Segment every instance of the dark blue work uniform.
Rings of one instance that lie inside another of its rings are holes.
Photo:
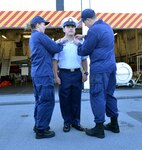
[[[115,89],[116,83],[116,64],[114,50],[114,34],[112,28],[107,24],[101,20],[97,20],[92,27],[90,27],[86,36],[83,44],[78,43],[78,54],[82,56],[86,56],[89,55],[90,59],[90,100],[92,109],[94,116],[94,121],[97,123],[101,123],[105,121],[105,112],[108,117],[117,117],[118,115],[117,101],[113,94]]]
[[[48,129],[51,118],[53,111],[55,103],[54,92],[54,82],[53,77],[52,62],[52,58],[53,54],[57,53],[61,51],[63,47],[62,44],[57,44],[53,41],[45,34],[36,30],[33,30],[31,36],[29,43],[31,52],[31,64],[32,62],[31,71],[31,75],[33,83],[35,99],[35,108],[34,115],[36,128],[41,130]]]

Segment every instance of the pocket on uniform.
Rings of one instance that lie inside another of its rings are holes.
[[[40,91],[40,101],[47,101],[45,102],[49,101],[48,102],[54,101],[54,87],[50,85],[46,85],[48,86],[42,86],[42,89]]]
[[[90,91],[93,96],[97,96],[98,94],[102,92],[103,88],[102,89],[102,84],[100,83],[95,83],[97,84],[93,83],[95,84],[91,85]]]

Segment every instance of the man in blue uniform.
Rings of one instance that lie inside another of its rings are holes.
[[[117,119],[118,117],[117,99],[113,96],[116,84],[116,64],[114,50],[114,34],[112,28],[106,23],[101,20],[97,20],[94,10],[90,9],[86,9],[82,12],[81,17],[81,19],[85,25],[89,28],[88,32],[86,36],[81,35],[77,35],[75,41],[74,41],[78,46],[78,54],[82,56],[84,56],[89,55],[90,59],[90,100],[92,109],[94,116],[94,120],[96,124],[95,128],[90,129],[86,129],[86,134],[90,136],[94,136],[100,138],[104,138],[105,136],[103,123],[105,122],[105,112],[107,116],[111,118],[111,122],[105,126],[105,129],[117,133],[119,132],[119,127]],[[81,44],[77,38],[84,38],[85,40],[83,44]]]
[[[52,55],[61,51],[63,47],[61,43],[57,44],[53,41],[45,34],[44,34],[46,27],[46,25],[50,23],[41,17],[37,16],[32,19],[30,23],[32,31],[31,36],[29,43],[31,52],[31,64],[32,62],[31,69],[31,75],[34,89],[35,101],[35,112],[34,110],[35,125],[34,129],[36,132],[36,139],[47,138],[53,137],[55,136],[55,132],[54,131],[50,131],[49,123],[50,123],[55,103],[54,94],[54,84],[52,66]]]
[[[57,54],[55,54],[53,61],[55,79],[56,81],[59,85],[59,92],[60,106],[62,115],[64,122],[63,131],[65,132],[69,132],[71,127],[72,127],[80,131],[83,131],[84,129],[80,124],[81,101],[82,84],[82,80],[84,83],[87,79],[87,74],[88,76],[87,69],[87,57],[82,57],[77,54],[77,46],[73,43],[75,32],[78,22],[75,18],[71,17],[68,17],[63,19],[61,24],[62,24],[63,31],[66,35],[61,39],[57,41],[59,42],[63,40],[66,40],[66,44],[65,42],[63,46],[63,51]],[[58,73],[59,70],[59,75]]]

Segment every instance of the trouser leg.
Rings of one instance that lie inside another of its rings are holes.
[[[36,90],[36,85],[34,83],[34,79],[33,82],[33,87],[35,100],[34,114],[35,125],[36,125],[37,115],[37,106],[39,97],[38,96],[38,92]],[[35,128],[36,128],[36,127],[35,126]]]
[[[77,125],[81,124],[80,123],[81,106],[81,100],[82,84],[82,75],[80,71],[76,73],[75,73],[72,79],[72,89],[71,93],[72,103],[72,107],[71,111],[72,117],[72,124]]]
[[[59,86],[59,92],[60,108],[61,112],[63,120],[64,120],[64,124],[71,124],[71,87],[69,74],[68,76],[66,73],[62,72],[60,72],[59,77],[60,75],[61,83]]]
[[[36,117],[35,116],[36,122],[36,126],[37,128],[42,130],[45,129],[49,128],[49,126],[51,119],[55,103],[54,92],[54,88],[53,84],[49,83],[49,78],[45,78],[47,77],[43,78],[34,78],[34,83],[36,86],[35,85],[36,91],[35,89],[37,96],[38,94],[39,99],[37,100],[36,101],[35,111]]]
[[[92,111],[94,115],[94,119],[95,123],[103,123],[105,120],[105,106],[106,102],[105,91],[104,79],[102,78],[104,78],[104,74],[92,74],[90,78],[90,99]]]
[[[114,95],[114,93],[116,86],[116,75],[115,71],[110,74],[110,78],[109,78],[110,80],[108,82],[107,92],[106,99],[106,115],[109,117],[118,117],[118,111],[117,104],[117,100]]]
[[[61,80],[61,84],[59,86],[59,90],[60,106],[63,119],[65,124],[80,124],[80,119],[81,99],[82,81],[82,76],[81,71],[73,72],[62,72],[62,70],[59,74],[59,76]]]

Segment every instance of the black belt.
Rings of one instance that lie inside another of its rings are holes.
[[[60,68],[61,71],[73,72],[81,70],[80,68],[70,69],[68,69]]]

